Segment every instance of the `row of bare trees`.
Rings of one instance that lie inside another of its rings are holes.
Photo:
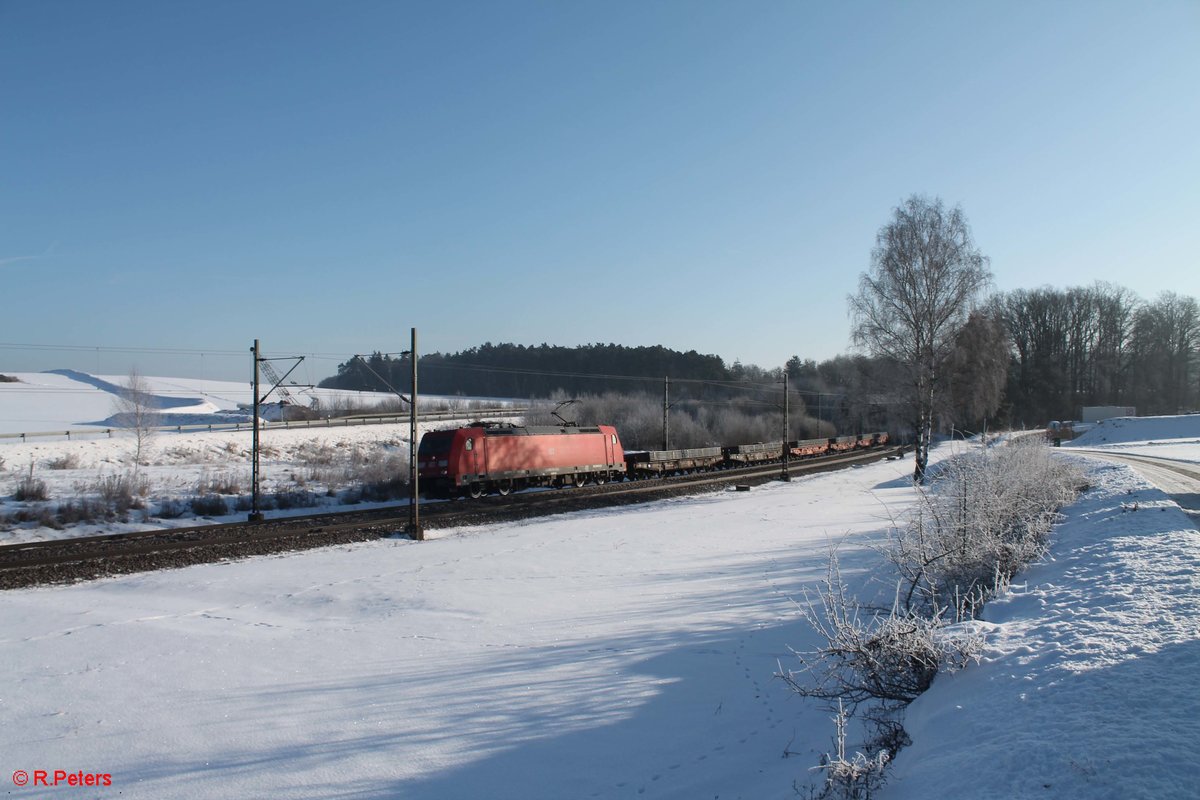
[[[525,416],[526,423],[536,425],[553,425],[565,420],[581,425],[612,424],[620,431],[622,446],[632,450],[654,450],[663,448],[665,432],[669,448],[692,448],[782,440],[784,435],[782,386],[775,393],[710,404],[682,398],[664,413],[662,400],[643,393],[607,393],[578,396],[565,408],[558,402],[570,398],[566,392],[559,392],[550,401],[535,401],[532,412]],[[831,423],[818,421],[800,398],[793,397],[788,409],[788,435],[794,438],[813,438],[834,436],[838,431]]]
[[[823,384],[821,391],[839,391],[901,416],[916,448],[916,480],[922,479],[929,440],[935,432],[956,429],[979,430],[987,424],[1043,425],[1050,419],[1074,419],[1083,406],[1135,406],[1140,414],[1173,414],[1200,409],[1200,307],[1196,299],[1168,292],[1147,303],[1126,288],[1103,283],[1081,288],[1019,290],[987,297],[988,259],[978,251],[961,208],[947,209],[940,199],[914,195],[906,199],[879,230],[869,269],[861,275],[858,291],[848,297],[853,339],[869,357],[844,363],[852,374],[833,390],[827,373],[846,371],[794,360],[787,367],[800,373],[799,385]],[[869,385],[891,388],[870,392]]]
[[[1187,413],[1200,410],[1200,306],[1196,299],[1168,292],[1148,302],[1127,288],[1098,282],[1088,287],[1019,290],[976,299],[964,323],[957,329],[949,356],[938,367],[931,406],[935,432],[977,431],[1000,426],[1039,427],[1051,419],[1075,419],[1083,406],[1133,406],[1142,415]],[[788,365],[789,376],[800,391],[825,396],[823,417],[840,429],[866,417],[875,421],[865,427],[881,427],[900,433],[914,430],[916,396],[906,385],[906,368],[877,353],[869,356],[843,356],[820,363],[793,358]]]
[[[1134,405],[1141,414],[1170,414],[1196,409],[1200,402],[1200,307],[1195,299],[1168,292],[1148,303],[1127,289],[1102,282],[1092,286],[1064,289],[1046,288],[1013,291],[995,298],[993,308],[1011,338],[1013,353],[1006,403],[1013,421],[1034,424],[1057,418],[1072,418],[1083,405]]]

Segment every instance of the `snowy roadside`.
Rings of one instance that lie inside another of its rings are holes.
[[[1063,443],[1063,448],[1081,451],[1096,450],[1149,456],[1195,462],[1200,451],[1200,414],[1154,417],[1123,417],[1104,420],[1073,441]]]
[[[1126,467],[1088,462],[1094,487],[1067,511],[1067,520],[1055,530],[1049,556],[1022,575],[1009,594],[988,604],[983,616],[988,648],[982,663],[939,679],[907,711],[905,725],[914,742],[897,757],[881,800],[926,799],[935,786],[937,796],[964,798],[1156,798],[1192,796],[1200,782],[1200,695],[1193,681],[1200,658],[1200,533],[1173,502]]]

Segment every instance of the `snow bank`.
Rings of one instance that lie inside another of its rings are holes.
[[[1074,800],[1187,797],[1200,785],[1200,695],[1195,686],[1196,663],[1200,663],[1200,534],[1175,504],[1125,467],[1093,466],[1094,488],[1069,510],[1069,520],[1057,529],[1050,557],[1024,574],[1024,582],[985,608],[988,651],[982,664],[937,679],[931,690],[911,705],[905,723],[914,744],[900,753],[881,800],[925,799],[931,796],[963,798],[1050,798]]]
[[[1073,441],[1064,443],[1063,447],[1094,447],[1112,445],[1159,442],[1183,440],[1200,443],[1200,413],[1191,415],[1148,417],[1120,417],[1101,421]]]

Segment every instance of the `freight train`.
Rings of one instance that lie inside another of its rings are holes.
[[[624,451],[615,427],[542,426],[529,427],[498,423],[476,423],[462,428],[425,433],[418,448],[418,471],[422,492],[430,497],[479,496],[492,493],[503,495],[530,487],[580,486],[590,482],[600,484],[615,480],[661,477],[665,475],[748,466],[781,461],[784,452],[783,441],[716,447],[659,451]],[[803,459],[847,451],[885,446],[890,439],[886,431],[866,434],[788,442],[789,459]]]

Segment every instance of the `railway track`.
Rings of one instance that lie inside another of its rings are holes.
[[[106,576],[170,568],[404,535],[408,520],[407,504],[366,511],[347,511],[267,520],[64,539],[0,546],[0,589],[88,580]],[[485,524],[636,503],[737,484],[759,484],[778,478],[782,470],[779,462],[759,466],[558,490],[529,491],[504,497],[488,496],[477,500],[422,503],[421,514],[424,529]],[[789,471],[795,475],[831,470],[897,456],[898,448],[882,448],[792,462]]]

